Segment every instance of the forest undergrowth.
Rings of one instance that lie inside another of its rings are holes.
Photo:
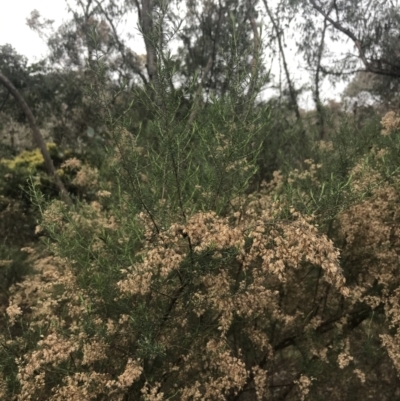
[[[400,280],[399,263],[400,241],[400,116],[394,112],[387,113],[380,122],[370,118],[360,129],[347,114],[331,128],[328,137],[319,142],[305,125],[280,135],[300,138],[283,152],[271,136],[272,118],[268,104],[254,104],[267,77],[241,65],[236,50],[226,67],[230,85],[226,97],[213,96],[204,108],[199,100],[182,118],[177,115],[182,99],[168,89],[175,72],[167,58],[157,64],[157,78],[148,93],[132,90],[132,104],[141,104],[151,117],[144,122],[133,123],[130,106],[116,118],[109,109],[115,99],[103,89],[104,67],[99,60],[88,94],[99,109],[109,134],[97,163],[91,163],[72,151],[54,155],[56,169],[74,201],[70,205],[58,199],[49,179],[44,177],[42,160],[38,152],[26,152],[13,159],[1,158],[2,225],[20,215],[25,230],[35,222],[35,232],[23,242],[21,252],[13,252],[5,245],[0,248],[1,301],[0,360],[0,398],[6,400],[123,400],[162,401],[221,400],[225,401],[302,400],[400,400]],[[281,168],[263,178],[263,156],[269,153],[272,146]],[[27,177],[30,185],[16,202],[11,202],[16,186],[25,184]]]

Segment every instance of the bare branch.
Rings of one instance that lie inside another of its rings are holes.
[[[326,18],[324,18],[324,23],[320,43],[318,48],[317,61],[317,68],[315,74],[315,88],[314,99],[316,107],[319,129],[319,135],[321,140],[323,140],[325,135],[325,127],[324,129],[325,121],[324,117],[323,106],[320,97],[320,82],[321,66],[321,62],[325,44],[325,37],[327,29],[328,23]]]
[[[291,79],[287,63],[283,45],[282,40],[282,33],[268,5],[267,0],[263,0],[267,13],[270,19],[274,29],[276,33],[278,44],[281,56],[288,85],[290,97],[295,113],[297,121],[300,121],[301,119],[296,92],[294,88],[294,85]]]
[[[252,98],[254,91],[254,87],[257,80],[259,67],[260,63],[259,56],[260,52],[261,42],[258,30],[253,11],[253,6],[250,0],[248,0],[248,17],[252,28],[253,34],[253,57],[251,63],[251,80],[248,95],[249,98]]]
[[[400,67],[391,65],[393,68],[388,70],[383,68],[379,67],[379,62],[383,60],[373,60],[373,62],[369,61],[365,53],[362,41],[356,37],[356,35],[350,30],[346,28],[341,24],[337,21],[333,20],[329,15],[329,14],[325,12],[321,6],[317,4],[315,0],[309,0],[314,9],[317,11],[329,22],[338,30],[343,33],[349,38],[353,41],[357,49],[361,60],[365,66],[367,71],[380,75],[383,75],[398,78],[400,77]],[[373,64],[378,64],[378,68],[377,66]]]
[[[141,79],[146,86],[148,85],[148,82],[145,76],[138,66],[133,63],[134,62],[129,62],[126,56],[125,47],[125,46],[121,41],[119,38],[115,25],[109,15],[104,9],[101,4],[99,0],[95,0],[98,6],[106,19],[112,30],[114,35],[114,38],[118,46],[118,49],[122,57],[124,63],[133,69],[133,70]]]

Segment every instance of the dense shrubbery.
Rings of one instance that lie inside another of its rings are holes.
[[[252,176],[258,150],[252,146],[251,135],[260,130],[258,113],[235,117],[235,106],[216,101],[208,111],[210,118],[188,130],[180,123],[168,127],[163,114],[144,132],[131,133],[121,126],[114,126],[115,142],[107,163],[114,170],[114,181],[98,179],[98,173],[75,159],[65,160],[62,168],[76,171],[75,184],[90,189],[96,198],[90,202],[81,200],[71,209],[59,201],[46,202],[38,184],[33,183],[32,196],[43,216],[36,233],[48,239],[49,255],[45,258],[32,248],[26,248],[36,273],[9,290],[8,331],[2,333],[3,398],[64,400],[101,399],[185,400],[322,399],[328,392],[331,399],[392,399],[396,397],[398,334],[399,177],[397,173],[399,153],[398,122],[393,114],[382,120],[385,129],[365,126],[364,150],[358,149],[344,124],[330,142],[321,142],[313,154],[318,161],[306,159],[304,169],[277,174],[256,193],[246,193],[246,184]],[[149,134],[156,145],[145,143]]]
[[[34,182],[37,187],[48,200],[57,196],[58,190],[52,179],[48,175],[45,168],[44,161],[39,149],[22,151],[14,157],[0,158],[0,211],[1,221],[0,239],[10,244],[24,244],[28,241],[34,239],[34,228],[38,217],[37,210],[32,205],[29,193],[29,182]],[[47,146],[58,172],[71,195],[89,200],[95,198],[95,189],[101,163],[97,163],[98,167],[90,166],[88,162],[82,162],[72,150],[62,150],[53,143],[48,143]]]
[[[285,166],[282,153],[273,161],[282,167],[262,182],[268,164],[261,157],[269,152],[261,137],[274,122],[265,107],[256,107],[254,94],[248,95],[246,87],[261,88],[257,79],[232,56],[230,85],[224,98],[215,98],[192,119],[195,108],[175,119],[181,100],[168,89],[174,73],[165,60],[158,67],[159,83],[147,97],[138,92],[126,93],[128,101],[141,102],[151,117],[145,124],[133,124],[129,106],[117,120],[108,108],[99,67],[91,94],[108,119],[104,121],[112,137],[99,169],[66,152],[55,164],[68,189],[75,194],[72,207],[51,196],[41,170],[43,162],[35,150],[1,162],[3,193],[15,198],[14,190],[30,176],[30,198],[40,216],[35,232],[47,246],[46,251],[31,244],[16,256],[0,249],[0,269],[7,283],[0,289],[5,303],[0,340],[0,398],[16,400],[323,400],[328,395],[333,400],[398,399],[400,337],[398,300],[400,292],[399,255],[400,119],[391,112],[382,119],[382,127],[372,120],[354,135],[354,127],[345,116],[326,141],[312,142],[312,133],[301,132],[309,142],[301,149],[289,148],[290,159]],[[32,267],[31,274],[22,277],[28,262]]]
[[[392,128],[389,136],[376,132],[376,144],[369,152],[349,162],[348,175],[332,175],[330,180],[323,181],[330,167],[306,161],[309,168],[286,177],[279,173],[257,193],[247,195],[231,192],[229,205],[217,214],[209,206],[211,192],[195,197],[180,210],[179,202],[172,208],[160,198],[163,192],[177,196],[177,187],[159,188],[153,189],[161,201],[146,209],[149,194],[140,196],[123,185],[136,175],[138,190],[161,175],[142,163],[133,165],[145,172],[124,170],[118,174],[121,183],[97,190],[98,199],[91,203],[81,202],[72,210],[57,200],[46,206],[38,231],[53,239],[49,244],[52,254],[45,259],[30,250],[36,274],[10,290],[10,304],[7,309],[9,330],[8,338],[3,335],[8,391],[17,391],[19,399],[134,399],[153,400],[176,399],[322,399],[328,391],[332,399],[364,399],[372,395],[376,399],[391,399],[396,393],[398,341],[397,325],[399,284],[398,261],[399,179],[395,168],[398,157],[398,130]],[[116,170],[137,152],[151,160],[151,150],[141,150],[125,131],[123,138],[126,154],[119,151],[113,157]],[[336,143],[334,139],[331,144],[320,144],[326,160],[334,164]],[[11,354],[17,358],[14,370],[10,369]],[[229,169],[214,170],[213,174],[230,174]],[[35,187],[36,202],[42,207],[41,196]]]

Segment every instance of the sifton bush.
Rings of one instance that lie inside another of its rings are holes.
[[[167,221],[168,205],[164,201],[150,213],[137,210],[136,198],[120,187],[99,190],[97,201],[68,210],[63,203],[56,201],[46,207],[39,229],[55,240],[50,244],[53,254],[34,262],[38,274],[11,290],[10,304],[7,311],[11,331],[22,328],[24,333],[4,340],[17,357],[14,371],[19,384],[17,399],[57,400],[102,399],[185,400],[322,399],[328,393],[332,399],[392,399],[397,397],[399,339],[398,328],[399,275],[398,270],[399,235],[398,176],[392,168],[397,154],[397,129],[391,129],[391,134],[383,139],[390,148],[374,149],[353,164],[349,184],[336,187],[344,194],[350,192],[352,202],[336,210],[327,237],[317,226],[324,227],[325,217],[319,207],[302,214],[293,207],[293,188],[308,179],[316,179],[318,168],[312,164],[306,172],[293,174],[286,180],[279,174],[257,194],[234,196],[224,213],[185,209],[186,219],[171,209],[172,220]]]
[[[37,230],[48,243],[49,253],[45,258],[32,249],[26,248],[37,274],[10,289],[7,328],[0,335],[2,366],[0,388],[2,399],[31,400],[319,400],[329,397],[334,400],[398,399],[400,338],[399,325],[399,179],[397,168],[399,123],[394,113],[382,119],[384,130],[368,153],[353,155],[344,174],[338,174],[335,144],[320,144],[330,165],[307,160],[308,169],[287,176],[279,173],[257,193],[246,194],[247,185],[255,170],[258,148],[252,139],[266,122],[262,111],[254,108],[244,89],[251,76],[238,76],[232,60],[230,96],[213,100],[193,124],[171,118],[176,103],[166,84],[172,80],[172,72],[159,65],[160,91],[148,104],[155,118],[145,127],[138,126],[135,132],[127,131],[123,119],[107,122],[115,137],[108,159],[113,179],[100,179],[81,169],[81,183],[90,183],[98,198],[91,202],[78,201],[72,209],[58,200],[47,204],[37,186],[32,186],[32,196],[43,215]],[[101,100],[101,87],[93,89],[96,97]]]

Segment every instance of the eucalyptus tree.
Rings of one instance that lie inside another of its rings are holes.
[[[89,127],[96,127],[96,115],[93,105],[89,104],[85,96],[84,89],[85,75],[82,71],[65,68],[57,69],[50,67],[49,60],[43,59],[36,63],[29,64],[26,58],[18,53],[9,45],[0,46],[0,69],[24,98],[27,104],[34,115],[38,127],[46,129],[52,139],[59,144],[70,141],[75,142],[79,138],[84,141],[90,139],[85,135]],[[11,141],[16,146],[12,146],[16,151],[20,147],[30,147],[29,141],[26,141],[18,128],[14,129],[14,125],[27,124],[26,114],[21,109],[6,87],[0,87],[1,132],[5,137],[12,136]]]
[[[384,107],[398,107],[399,103],[400,71],[400,47],[399,43],[400,31],[400,5],[397,0],[383,1],[370,1],[362,0],[352,1],[336,0],[329,2],[323,2],[319,0],[310,0],[311,7],[318,12],[319,16],[327,21],[333,30],[352,43],[356,51],[355,55],[348,54],[345,60],[349,68],[357,71],[355,79],[347,89],[346,94],[359,94],[363,92],[368,92],[375,103]]]
[[[360,0],[351,1],[347,0],[286,0],[289,9],[301,16],[297,32],[301,32],[299,43],[299,49],[304,55],[311,70],[322,78],[327,76],[334,82],[352,77],[356,74],[369,73],[369,77],[375,76],[380,78],[372,78],[376,84],[374,90],[382,93],[386,86],[386,92],[395,92],[400,78],[400,47],[398,39],[400,34],[400,6],[398,0],[380,0],[376,1]],[[342,48],[336,45],[342,43]]]
[[[354,1],[342,0],[323,1],[319,0],[310,0],[309,3],[314,10],[331,25],[331,29],[339,33],[352,42],[356,50],[356,55],[348,54],[346,60],[350,66],[357,67],[360,60],[365,71],[394,78],[400,78],[400,46],[398,40],[400,32],[400,8],[397,0],[380,0],[376,1],[358,0]]]
[[[100,59],[105,70],[107,80],[127,89],[140,88],[146,91],[153,90],[157,91],[160,71],[157,70],[157,62],[166,70],[173,71],[174,79],[169,78],[169,90],[175,93],[180,99],[184,110],[188,111],[194,105],[196,110],[210,91],[217,96],[224,96],[229,86],[229,81],[253,68],[257,73],[264,73],[259,57],[261,45],[260,24],[256,8],[257,0],[231,0],[214,2],[130,0],[118,1],[76,0],[74,5],[68,5],[68,10],[72,18],[55,31],[49,33],[51,25],[51,21],[41,21],[39,13],[33,13],[29,21],[30,26],[41,34],[47,42],[51,51],[50,56],[51,63],[73,69],[86,70],[88,76],[93,69],[95,58]],[[254,83],[248,82],[248,98],[254,91]],[[120,24],[123,20],[125,28],[129,33],[123,36]],[[135,38],[134,50],[127,39]],[[233,56],[229,50],[233,43],[236,50]],[[136,47],[144,47],[144,54],[140,54]],[[193,120],[196,113],[192,113]]]

